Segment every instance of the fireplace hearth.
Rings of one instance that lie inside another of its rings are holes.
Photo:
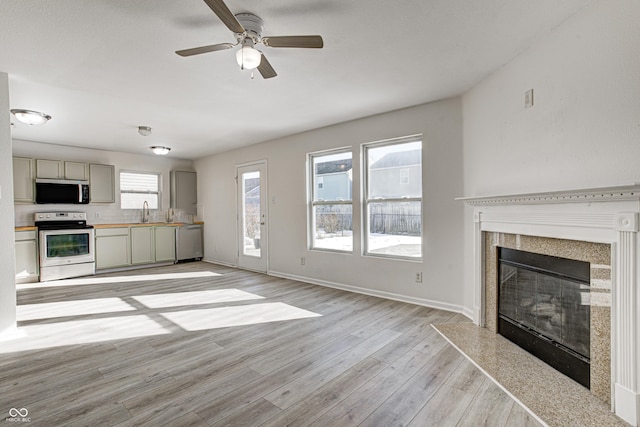
[[[582,261],[499,247],[498,332],[556,369],[588,388],[590,387],[590,263]]]

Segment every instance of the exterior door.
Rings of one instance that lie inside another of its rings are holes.
[[[267,223],[267,198],[266,193],[267,173],[266,162],[261,162],[237,167],[237,173],[238,239],[238,246],[239,250],[238,259],[239,267],[266,273],[268,265],[268,246]]]

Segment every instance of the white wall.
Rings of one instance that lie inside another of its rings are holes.
[[[14,232],[13,226],[14,222],[13,201],[13,180],[11,154],[12,150],[12,144],[10,130],[10,124],[8,74],[0,72],[0,239],[3,243],[0,247],[0,335],[13,331],[16,326],[16,306]]]
[[[266,158],[268,164],[269,222],[269,269],[271,273],[360,288],[375,293],[389,293],[423,302],[434,301],[457,310],[462,303],[462,267],[460,258],[463,236],[461,228],[463,207],[452,199],[462,194],[462,129],[461,100],[456,98],[396,111],[324,128],[213,156],[195,162],[199,184],[198,188],[205,224],[205,259],[233,265],[237,264],[235,165]],[[424,229],[424,261],[420,263],[360,256],[359,214],[360,184],[360,144],[419,133],[424,135],[423,155],[424,173],[423,183],[424,199],[423,225]],[[349,255],[307,250],[306,155],[310,152],[346,146],[352,147],[354,162],[354,255]],[[423,272],[424,282],[416,285],[414,275]],[[300,265],[301,256],[306,257],[306,265]]]
[[[469,196],[495,195],[622,185],[640,182],[640,24],[640,3],[636,0],[597,0],[579,12],[514,60],[479,84],[463,96],[464,136],[464,195]],[[465,209],[465,281],[468,291],[465,297],[465,306],[472,307],[472,258],[471,209]],[[524,91],[534,88],[534,107],[524,109]]]
[[[162,193],[161,209],[157,211],[151,211],[151,220],[163,220],[170,203],[169,179],[170,171],[175,169],[186,170],[193,170],[193,162],[189,160],[173,159],[169,157],[150,155],[146,156],[110,151],[48,144],[19,140],[13,140],[13,156],[59,160],[115,165],[116,187],[116,204],[62,205],[15,204],[15,226],[26,225],[33,225],[33,213],[52,210],[78,210],[88,213],[88,222],[92,224],[107,223],[138,222],[141,216],[141,210],[121,210],[119,198],[119,170],[128,170],[154,172],[160,173],[162,177],[161,189]],[[100,214],[100,218],[96,218],[96,214]]]

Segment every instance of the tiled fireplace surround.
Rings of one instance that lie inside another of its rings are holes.
[[[640,202],[640,185],[630,186],[504,196],[460,198],[474,208],[474,323],[497,332],[497,246],[591,262],[591,354],[591,392],[603,400],[611,403],[612,410],[621,418],[633,426],[640,426]]]

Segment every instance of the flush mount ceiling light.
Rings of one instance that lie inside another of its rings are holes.
[[[164,155],[168,154],[171,149],[171,148],[163,146],[152,146],[148,148],[150,148],[154,154],[159,155]]]
[[[151,135],[152,131],[151,127],[147,126],[139,126],[138,129],[138,133],[143,136],[147,136]]]
[[[52,117],[43,113],[31,110],[17,109],[12,109],[11,112],[20,122],[30,125],[40,125],[46,123]]]

